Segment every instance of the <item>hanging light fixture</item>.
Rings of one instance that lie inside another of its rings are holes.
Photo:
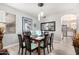
[[[44,5],[44,3],[38,3],[39,8],[40,7],[43,7]]]
[[[38,19],[40,22],[41,17],[45,16],[44,15],[44,11],[43,13],[42,8],[44,6],[44,3],[38,3],[38,7],[40,7],[41,9],[41,11],[38,15]]]

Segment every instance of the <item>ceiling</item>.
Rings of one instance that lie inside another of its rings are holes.
[[[44,3],[44,6],[42,7],[38,7],[37,3],[5,3],[5,5],[7,5],[13,8],[15,8],[30,15],[36,17],[37,17],[40,12],[43,11],[45,16],[49,16],[53,14],[55,14],[67,12],[70,13],[68,12],[73,13],[78,13],[79,11],[79,4],[75,3]]]

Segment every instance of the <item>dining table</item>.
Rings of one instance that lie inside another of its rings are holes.
[[[38,42],[38,55],[42,54],[40,52],[40,44],[42,40],[43,42],[44,36],[40,36],[34,37],[36,36],[31,36],[32,40],[36,42],[37,44]]]

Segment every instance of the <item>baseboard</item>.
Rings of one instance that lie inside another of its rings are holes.
[[[3,47],[3,49],[9,48],[15,46],[19,44],[20,43],[16,43],[14,44]]]

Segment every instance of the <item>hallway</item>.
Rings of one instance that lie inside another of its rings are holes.
[[[64,38],[60,43],[57,43],[57,47],[55,42],[54,46],[54,51],[56,55],[75,55],[76,54],[73,46],[72,45],[72,38],[70,37],[66,37],[68,38]]]

